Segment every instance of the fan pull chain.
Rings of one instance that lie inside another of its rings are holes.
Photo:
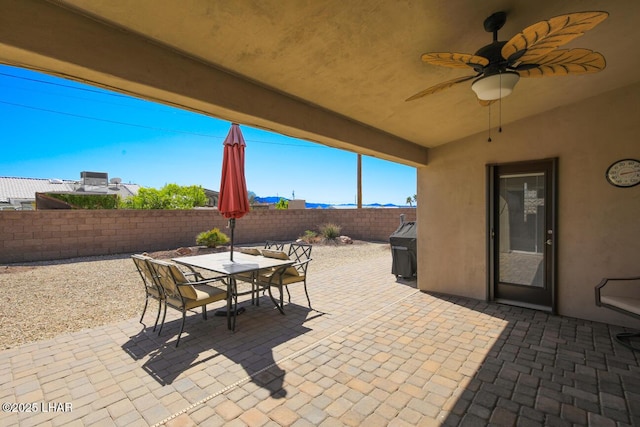
[[[491,104],[488,105],[489,117],[489,121],[488,132],[489,134],[487,142],[492,142],[491,135]]]
[[[500,98],[499,103],[499,127],[498,132],[500,133],[502,132],[501,121],[501,110],[502,98]]]
[[[500,133],[502,132],[501,121],[501,112],[502,96],[501,92],[502,86],[502,80],[501,82],[502,77],[502,73],[500,73],[500,85],[499,92],[500,90],[499,97],[500,95],[499,102],[499,128],[498,132]]]

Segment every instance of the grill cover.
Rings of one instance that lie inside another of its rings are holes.
[[[391,234],[390,238],[390,242],[392,246],[402,246],[416,253],[417,247],[417,228],[415,222],[405,222],[401,224],[395,232]]]
[[[395,232],[391,234],[390,239],[393,260],[392,269],[392,274],[399,276],[410,278],[416,276],[417,270],[417,227],[415,222],[403,222]]]

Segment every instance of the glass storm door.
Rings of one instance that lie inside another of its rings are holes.
[[[489,288],[490,299],[498,302],[555,312],[555,249],[556,159],[538,161],[488,166],[489,200],[488,212]]]

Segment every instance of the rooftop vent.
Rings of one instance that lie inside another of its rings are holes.
[[[100,172],[92,172],[82,171],[81,176],[83,184],[87,185],[106,186],[108,182],[108,174]]]
[[[94,172],[83,171],[81,174],[81,190],[88,192],[107,192],[108,180],[108,174],[100,172]]]

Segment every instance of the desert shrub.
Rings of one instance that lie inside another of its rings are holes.
[[[327,223],[320,226],[320,233],[324,239],[329,240],[334,240],[340,236],[341,226],[331,223]]]
[[[317,232],[310,230],[306,230],[303,235],[299,237],[302,240],[307,243],[312,243],[316,241],[318,234]]]
[[[196,240],[197,245],[203,245],[212,248],[228,243],[229,239],[227,235],[222,232],[217,228],[213,228],[212,230],[202,232],[197,235]]]

